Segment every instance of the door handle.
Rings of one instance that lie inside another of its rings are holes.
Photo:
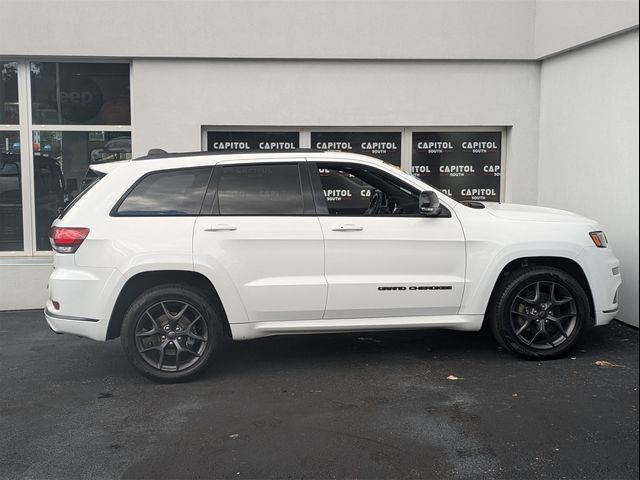
[[[331,227],[331,230],[336,231],[362,231],[363,227],[358,225],[352,224],[341,224],[339,225],[335,225]]]
[[[211,225],[205,228],[204,231],[210,232],[225,231],[233,231],[237,230],[237,226],[228,224],[214,224],[216,225]]]

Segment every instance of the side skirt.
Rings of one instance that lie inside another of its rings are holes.
[[[233,340],[248,340],[268,336],[279,335],[302,334],[334,333],[347,332],[422,329],[434,328],[467,331],[480,331],[483,320],[483,315],[443,315],[441,316],[400,317],[365,318],[349,319],[333,319],[294,321],[277,321],[230,324]]]

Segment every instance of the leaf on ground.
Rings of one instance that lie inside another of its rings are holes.
[[[596,365],[602,368],[626,368],[622,365],[620,365],[603,360],[599,360],[595,362],[595,366]]]
[[[369,337],[357,337],[357,340],[360,341],[372,343],[381,343],[381,340]]]

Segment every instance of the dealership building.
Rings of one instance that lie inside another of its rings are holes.
[[[414,174],[457,199],[532,204],[570,210],[600,221],[621,261],[624,284],[620,293],[620,320],[638,326],[638,0],[375,0],[371,1],[185,0],[126,1],[110,0],[2,0],[0,46],[0,310],[39,308],[45,304],[47,279],[53,266],[47,232],[58,211],[92,180],[90,164],[140,156],[153,147],[171,151],[267,151],[309,148],[352,151],[376,156]]]

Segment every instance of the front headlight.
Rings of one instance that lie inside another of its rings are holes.
[[[594,231],[589,233],[590,236],[592,240],[596,247],[601,248],[606,248],[608,243],[607,237],[603,231]]]

